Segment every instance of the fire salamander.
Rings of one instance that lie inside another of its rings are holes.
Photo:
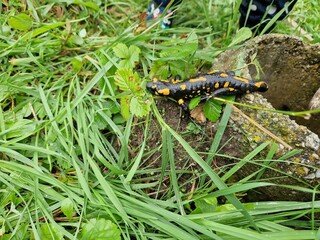
[[[268,90],[268,86],[264,81],[256,82],[236,75],[232,72],[218,71],[212,71],[194,78],[192,78],[184,82],[178,79],[167,80],[163,80],[153,79],[153,81],[147,84],[147,89],[154,95],[170,97],[176,100],[183,110],[189,113],[189,109],[184,100],[193,98],[197,96],[201,96],[201,101],[205,100],[222,95],[240,95],[257,91],[264,92]]]

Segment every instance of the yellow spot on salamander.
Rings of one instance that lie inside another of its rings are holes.
[[[262,84],[264,86],[266,86],[266,83],[264,82],[257,82],[254,84],[257,88],[261,88]]]
[[[220,76],[223,77],[228,77],[229,75],[225,73],[221,73]]]
[[[231,84],[229,82],[225,82],[223,87],[226,88]]]
[[[179,99],[178,102],[179,105],[181,105],[185,102],[184,101],[183,99]]]
[[[209,91],[210,93],[211,89],[209,87],[206,89],[208,93]]]
[[[197,94],[200,94],[202,92],[199,90],[198,89]]]
[[[183,80],[177,79],[173,79],[170,81],[174,84],[178,84],[177,83],[183,82]]]
[[[156,89],[157,86],[156,85],[152,85],[151,89],[152,87],[152,89]]]
[[[190,79],[189,82],[194,82],[204,81],[208,80],[204,77],[200,77],[198,78]]]
[[[220,86],[218,82],[217,83],[216,82],[214,86],[216,90],[217,88],[218,90],[219,86]]]
[[[158,91],[159,94],[167,96],[170,95],[170,89],[166,88],[159,90]]]
[[[236,89],[233,88],[229,88],[229,91],[234,91]]]
[[[249,83],[249,80],[248,79],[236,76],[234,76],[234,80],[235,79],[239,81],[246,82],[244,83]]]
[[[159,80],[162,82],[169,83],[170,81],[166,79],[162,80]]]
[[[159,80],[157,78],[153,78],[153,80],[151,80],[155,83]]]
[[[184,84],[180,86],[181,90],[186,90],[186,85]]]
[[[214,70],[207,73],[209,75],[215,74],[221,72],[218,70]]]

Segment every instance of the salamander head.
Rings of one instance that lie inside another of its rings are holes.
[[[149,82],[146,87],[148,91],[155,95],[164,96],[169,96],[170,94],[170,90],[166,84],[164,82],[160,81],[152,81],[154,82]]]
[[[256,91],[262,92],[266,92],[268,90],[268,86],[265,82],[261,81],[259,82],[255,82],[254,85],[256,87]]]

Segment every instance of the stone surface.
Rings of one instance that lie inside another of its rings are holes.
[[[270,90],[264,95],[275,109],[294,111],[301,111],[308,110],[310,106],[310,102],[320,87],[320,44],[309,44],[305,43],[299,38],[285,35],[275,34],[270,34],[255,38],[249,42],[246,48],[247,52],[247,63],[251,62],[251,57],[256,55],[255,59],[263,69],[259,74],[261,80],[268,82]],[[300,117],[291,117],[298,123],[307,127],[312,131],[320,135],[320,114],[314,114],[308,119]],[[255,78],[257,75],[256,67],[250,64],[249,68],[251,76]],[[315,105],[313,108],[320,105],[320,103],[314,100],[313,105]]]

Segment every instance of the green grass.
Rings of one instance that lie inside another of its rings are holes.
[[[189,76],[200,70],[209,68],[214,58],[235,42],[239,1],[209,1],[187,2],[178,6],[173,29],[163,31],[157,25],[149,29],[138,29],[140,14],[147,9],[147,1],[108,1],[104,3],[97,1],[21,1],[16,0],[2,2],[0,20],[0,191],[0,239],[99,239],[126,239],[320,239],[319,218],[320,202],[313,199],[308,202],[263,202],[241,203],[240,195],[251,189],[274,185],[261,178],[263,171],[273,166],[273,162],[286,160],[288,156],[274,159],[277,144],[270,145],[266,159],[260,160],[259,170],[236,184],[228,184],[228,180],[252,159],[257,159],[260,152],[267,149],[270,143],[263,143],[246,156],[220,171],[211,168],[212,157],[219,154],[219,146],[230,112],[229,106],[225,111],[205,162],[183,137],[165,123],[152,103],[152,98],[144,93],[144,83],[156,73],[166,76],[172,71],[183,76]],[[320,5],[300,0],[291,16],[318,41],[319,27],[318,20]],[[123,68],[123,64],[132,64],[142,88],[126,84],[116,70]],[[147,146],[152,116],[161,126],[158,147],[151,148]],[[178,142],[191,158],[185,164],[185,169],[176,168],[176,155],[172,151]],[[133,100],[136,113],[146,116],[138,118],[127,112],[125,101]],[[119,43],[137,47],[140,52],[135,49],[123,50],[124,56],[114,50]],[[278,30],[290,34],[300,34],[284,21]],[[158,168],[148,162],[150,155],[160,151]],[[199,164],[203,172],[192,172],[188,166],[193,162]],[[316,189],[290,187],[296,190],[314,193],[320,192]],[[191,185],[200,178],[192,194],[187,191],[187,185]],[[163,189],[162,181],[170,178],[170,184]],[[192,176],[183,183],[179,180],[186,174]],[[135,145],[132,139],[141,138],[141,145]],[[226,198],[226,203],[217,203],[217,198]],[[141,128],[140,136],[136,136],[135,128]],[[119,83],[126,91],[118,91]]]

